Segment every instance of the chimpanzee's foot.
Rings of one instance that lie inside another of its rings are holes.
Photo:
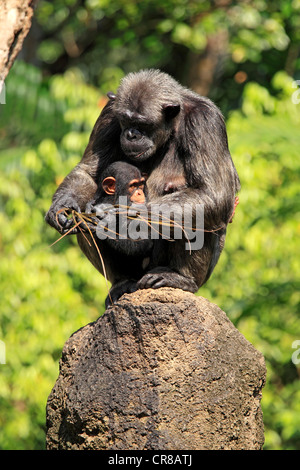
[[[109,294],[106,299],[105,304],[106,309],[114,304],[122,295],[126,293],[130,293],[134,292],[138,289],[136,281],[132,280],[125,280],[119,282],[113,286],[110,290]]]
[[[142,289],[152,288],[154,289],[162,287],[170,287],[177,288],[194,293],[198,290],[198,286],[193,279],[186,277],[166,267],[158,267],[145,274],[137,283],[137,288]]]

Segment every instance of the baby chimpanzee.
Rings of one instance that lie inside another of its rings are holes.
[[[103,259],[108,280],[112,283],[110,295],[106,300],[106,306],[115,301],[125,292],[134,292],[137,288],[136,283],[144,274],[149,264],[153,244],[148,233],[146,201],[146,189],[145,180],[138,168],[121,160],[110,165],[102,172],[100,184],[93,200],[88,203],[85,212],[91,214],[96,213],[97,221],[96,235],[94,239],[97,244]]]

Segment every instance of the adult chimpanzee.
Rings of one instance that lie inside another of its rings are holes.
[[[224,245],[227,225],[232,217],[235,201],[235,196],[240,187],[239,179],[228,149],[227,135],[224,120],[219,110],[208,98],[202,97],[183,87],[171,77],[157,70],[146,70],[130,74],[123,79],[116,95],[108,93],[110,100],[101,113],[92,131],[88,145],[81,161],[64,180],[55,193],[52,205],[46,217],[47,222],[61,232],[69,230],[70,223],[61,211],[56,219],[57,213],[61,208],[66,207],[77,210],[84,210],[88,201],[92,198],[97,188],[97,182],[104,169],[112,162],[120,160],[131,162],[148,175],[147,184],[150,202],[188,204],[192,206],[204,204],[205,239],[201,250],[188,252],[182,239],[172,243],[167,243],[152,260],[151,269],[141,277],[137,284],[139,288],[177,287],[194,292],[209,278],[218,260]],[[91,249],[80,233],[78,235],[79,245],[85,254],[101,272],[101,267],[95,250]],[[112,277],[118,272],[119,266],[112,266]]]
[[[141,278],[149,264],[153,243],[149,236],[147,217],[145,179],[141,174],[137,167],[125,162],[115,162],[102,172],[100,183],[94,198],[87,205],[85,212],[94,217],[97,224],[96,233],[92,242],[97,244],[101,254],[105,268],[109,273],[109,277],[113,285],[109,295],[106,300],[106,306],[116,300],[125,292],[131,292],[137,290],[137,281]]]

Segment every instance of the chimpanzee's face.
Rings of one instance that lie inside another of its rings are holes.
[[[167,104],[163,105],[159,104],[154,101],[147,101],[145,96],[139,96],[139,99],[123,99],[117,95],[114,102],[115,113],[120,125],[121,129],[120,141],[122,150],[128,158],[137,161],[143,161],[154,155],[158,149],[164,145],[168,140],[171,134],[173,127],[173,120],[180,110],[179,104]],[[146,106],[144,102],[146,99]]]

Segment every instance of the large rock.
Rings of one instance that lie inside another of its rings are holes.
[[[108,309],[102,317],[73,334],[64,347],[60,364],[60,374],[48,399],[47,408],[47,449],[150,449],[155,450],[232,449],[260,449],[264,441],[262,414],[260,404],[261,392],[265,379],[265,366],[263,357],[236,329],[222,310],[205,299],[177,289],[164,288],[156,290],[142,290],[124,297],[112,308]]]

